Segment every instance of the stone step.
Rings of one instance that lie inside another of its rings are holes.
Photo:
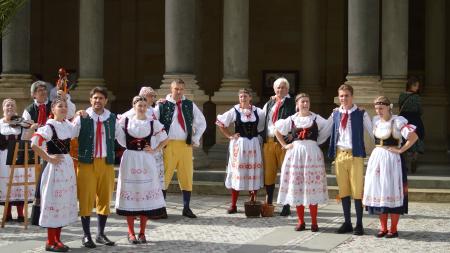
[[[409,192],[408,195],[409,201],[423,202],[450,203],[450,189],[423,189],[409,188]],[[193,188],[193,193],[196,194],[219,195],[229,195],[230,191],[226,189],[223,182],[201,181],[194,181]],[[331,200],[337,197],[338,191],[338,186],[328,186],[329,196]],[[169,187],[168,192],[173,193],[179,193],[180,191],[177,181],[172,181]],[[265,192],[263,189],[258,192],[258,199],[263,201]],[[242,195],[248,195],[247,191],[242,191]],[[278,188],[278,185],[275,187]]]

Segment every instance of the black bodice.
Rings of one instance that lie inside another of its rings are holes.
[[[51,127],[53,133],[50,141],[46,142],[48,155],[49,154],[66,154],[70,153],[70,143],[71,139],[69,138],[62,140],[58,138],[55,128],[52,124],[46,124]]]
[[[14,141],[18,140],[21,135],[21,134],[17,136],[13,134],[9,135],[4,135],[0,134],[0,150],[3,151],[7,149],[8,148],[8,144],[10,141]]]
[[[235,133],[239,133],[241,138],[242,137],[250,139],[251,139],[258,136],[258,132],[257,128],[259,120],[259,117],[256,110],[255,109],[254,113],[256,120],[253,122],[242,122],[240,112],[235,108],[234,107],[236,114],[235,129]]]
[[[314,119],[313,124],[308,128],[297,128],[294,123],[295,122],[291,120],[292,124],[292,133],[294,138],[294,142],[296,140],[310,140],[317,141],[319,132],[317,122],[316,124],[316,119]]]
[[[128,132],[128,124],[129,120],[127,117],[125,120],[125,127],[124,131],[126,136],[126,148],[129,150],[142,151],[147,145],[150,146],[151,144],[150,145],[151,138],[153,134],[153,121],[150,121],[150,134],[147,136],[143,138],[138,138],[131,136]]]
[[[375,137],[375,145],[382,146],[398,146],[400,142],[400,140],[393,137],[392,133],[387,139],[382,139]]]

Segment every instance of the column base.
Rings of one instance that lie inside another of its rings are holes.
[[[166,95],[172,93],[170,88],[171,82],[177,79],[182,79],[185,83],[185,97],[195,102],[198,107],[202,110],[205,102],[209,101],[209,96],[204,93],[197,84],[197,82],[195,79],[195,75],[189,74],[185,74],[179,73],[181,74],[164,74],[163,77],[162,84],[157,91],[160,98],[165,98]]]
[[[391,102],[396,106],[394,106],[395,110],[394,110],[397,114],[398,110],[398,100],[399,96],[405,89],[407,81],[406,78],[390,78],[388,79],[384,79],[381,81],[382,85],[382,88],[385,96],[389,98]]]
[[[72,91],[70,92],[72,100],[76,104],[77,108],[77,110],[80,109],[85,109],[91,106],[90,103],[90,91],[94,88],[99,86],[101,87],[105,87],[106,85],[104,79],[100,78],[79,78],[77,83],[77,87]],[[108,90],[108,106],[115,100],[115,96],[113,94],[111,90]]]
[[[364,109],[368,113],[371,118],[375,115],[374,100],[379,96],[383,94],[381,86],[380,77],[378,76],[356,76],[348,75],[345,84],[351,85],[353,88],[353,103],[359,107]],[[364,140],[368,157],[375,146],[373,142],[365,130],[365,135]],[[338,97],[336,96],[334,100],[337,105],[340,105]]]
[[[20,116],[24,108],[32,101],[30,89],[32,81],[32,75],[28,74],[0,74],[0,89],[1,87],[0,100],[2,101],[6,98],[11,98],[15,100],[17,105],[17,112]]]
[[[422,100],[423,113],[422,118],[425,129],[425,154],[431,152],[444,153],[448,151],[448,118],[448,107],[449,103],[448,99],[446,95],[447,93],[444,88],[435,87],[427,87],[426,93],[422,95],[421,94]]]
[[[222,79],[221,87],[218,92],[217,90],[211,98],[211,101],[216,104],[216,114],[221,114],[229,110],[233,106],[239,103],[238,95],[238,91],[243,88],[247,88],[247,89],[251,90],[252,94],[252,104],[255,104],[259,102],[259,97],[253,92],[250,87],[250,83],[248,79]],[[229,140],[225,138],[216,126],[216,144],[223,144],[228,143]],[[230,127],[229,131],[234,132]]]

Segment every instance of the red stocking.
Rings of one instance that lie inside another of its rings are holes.
[[[318,206],[317,204],[313,205],[310,204],[309,206],[312,224],[313,225],[317,225],[317,220],[318,210]]]
[[[391,213],[391,226],[390,233],[396,233],[397,231],[397,225],[399,221],[400,215],[401,214],[395,214]]]
[[[235,208],[237,206],[237,202],[239,195],[239,191],[237,191],[233,189],[231,191],[231,207]]]
[[[20,204],[16,206],[18,215],[18,217],[24,217],[24,212],[23,214],[24,206],[23,204]]]
[[[12,217],[12,211],[11,204],[8,205],[7,213],[7,217]]]
[[[388,214],[387,213],[385,214],[380,214],[379,217],[381,228],[380,232],[386,232],[388,229],[387,228]]]
[[[48,239],[47,240],[47,245],[55,245],[56,241],[55,242],[56,233],[56,229],[54,228],[47,228]]]
[[[146,217],[148,216],[141,215],[140,218],[140,234],[141,234],[145,235],[145,231],[147,223],[148,218]]]
[[[298,224],[302,224],[306,223],[304,221],[304,206],[302,205],[298,205],[300,206],[296,206],[297,213],[298,219]]]
[[[134,222],[135,216],[127,216],[128,232],[130,235],[134,235],[135,234],[134,227]]]

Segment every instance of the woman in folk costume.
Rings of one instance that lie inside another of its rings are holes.
[[[236,205],[240,190],[250,190],[251,200],[255,200],[257,191],[263,186],[263,169],[261,149],[261,145],[258,134],[264,130],[264,112],[259,108],[251,105],[251,95],[249,90],[242,88],[239,92],[239,103],[223,114],[217,116],[216,123],[224,136],[230,140],[229,149],[229,159],[227,169],[227,175],[225,183],[226,188],[231,189],[232,199],[230,208],[226,211],[230,214],[238,212]],[[234,122],[235,130],[232,135],[227,128]]]
[[[139,96],[135,96],[132,103],[135,114],[128,117],[121,117],[119,123],[124,132],[118,139],[119,144],[126,148],[121,160],[117,187],[115,207],[118,215],[127,216],[128,230],[128,240],[131,244],[146,243],[145,230],[148,217],[158,216],[162,215],[166,204],[163,195],[160,182],[159,173],[155,160],[152,153],[160,151],[168,143],[168,138],[163,126],[159,121],[147,116],[147,102],[145,97]],[[137,239],[134,230],[134,221],[136,216],[140,216],[140,231]],[[154,148],[151,147],[152,138],[158,145]]]
[[[381,225],[381,229],[376,236],[391,238],[398,237],[397,226],[400,215],[408,212],[407,185],[407,171],[406,166],[402,166],[402,161],[400,155],[405,152],[417,141],[418,137],[415,131],[415,126],[408,124],[408,122],[403,116],[392,115],[391,111],[392,105],[387,97],[381,96],[374,100],[376,115],[373,119],[373,130],[376,147],[372,152],[368,162],[365,180],[363,202],[369,214],[375,214],[379,215]],[[386,227],[389,213],[391,218],[391,225],[390,230]],[[406,141],[402,147],[402,136]]]
[[[147,101],[148,106],[146,114],[147,118],[151,118],[156,119],[156,116],[154,112],[155,101],[157,94],[152,87],[144,86],[140,89],[139,96],[145,97]],[[161,189],[163,190],[163,194],[165,194],[164,174],[164,170],[163,151],[159,150],[152,153],[154,157],[159,174]],[[119,116],[122,117],[128,117],[132,116],[136,114],[134,108],[131,108],[130,110]],[[157,138],[151,138],[151,148],[155,150],[159,143],[157,142]],[[163,213],[160,217],[150,217],[153,218],[161,218],[165,219],[168,218],[167,213],[165,207]]]
[[[8,151],[8,143],[11,141],[30,139],[31,135],[38,126],[37,124],[33,124],[33,120],[19,122],[16,111],[17,106],[15,100],[11,99],[5,99],[2,104],[4,117],[0,121],[0,204],[4,205],[6,200],[7,190],[7,185],[9,181],[10,173],[10,167],[7,163]],[[15,205],[17,209],[17,222],[24,222],[24,215],[23,211],[24,203],[24,186],[13,186],[11,189],[11,195],[9,201],[9,205],[6,211],[7,213],[6,221],[12,221],[11,205]],[[16,169],[14,174],[13,183],[18,182],[25,182],[24,174],[25,170],[23,169]],[[34,184],[30,184],[28,188],[28,199],[32,201],[35,189]],[[28,171],[28,182],[34,182],[34,169],[30,168]],[[14,152],[13,149],[8,152]]]
[[[304,207],[309,206],[312,223],[311,228],[311,232],[317,232],[319,228],[317,223],[318,205],[327,203],[328,199],[327,181],[323,154],[318,145],[326,141],[332,126],[331,120],[326,120],[319,115],[309,111],[310,107],[310,99],[307,94],[303,93],[296,96],[296,101],[297,113],[285,119],[278,120],[275,125],[276,129],[275,135],[283,148],[287,150],[283,163],[281,171],[280,185],[277,203],[285,205],[296,206],[298,218],[298,223],[295,228],[296,231],[301,231],[306,229],[304,218]],[[283,137],[289,134],[292,131],[293,138],[293,142],[288,144]]]
[[[46,245],[46,251],[60,252],[64,252],[68,251],[69,247],[63,244],[60,239],[61,232],[61,228],[70,224],[76,221],[78,217],[77,190],[76,176],[73,167],[73,162],[70,153],[70,140],[76,136],[75,128],[65,119],[67,114],[68,109],[67,104],[65,99],[58,97],[52,103],[51,108],[54,118],[48,119],[46,125],[42,127],[33,135],[32,142],[32,148],[41,157],[48,162],[41,179],[41,212],[39,220],[39,225],[48,229],[48,237]],[[47,150],[42,149],[43,142],[46,142]]]

